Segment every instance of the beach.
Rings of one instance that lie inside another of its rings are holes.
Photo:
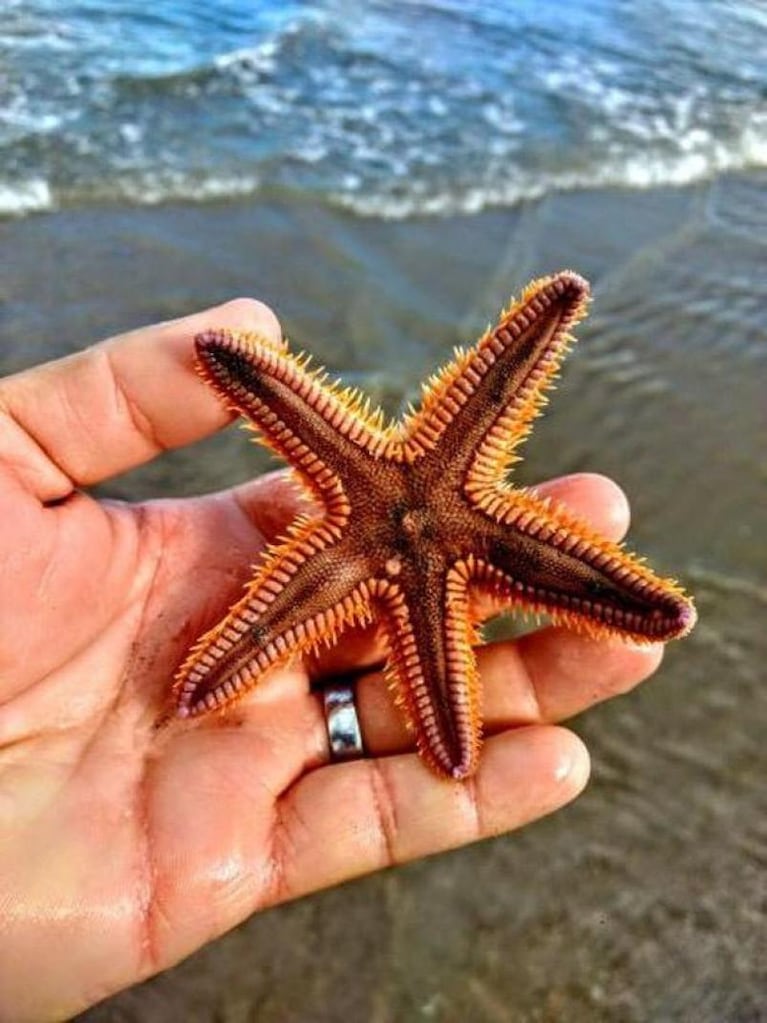
[[[367,391],[394,416],[419,395],[419,383],[460,344],[470,342],[529,279],[569,266],[592,280],[593,308],[514,478],[526,484],[565,473],[589,471],[611,474],[629,494],[634,517],[628,542],[664,574],[675,574],[696,598],[701,620],[691,638],[670,647],[660,673],[639,691],[590,711],[572,724],[591,749],[594,777],[576,804],[524,831],[370,878],[257,916],[164,975],[114,997],[80,1017],[87,1021],[325,1020],[619,1021],[623,1023],[679,1019],[710,1023],[761,1020],[767,994],[765,728],[764,676],[767,593],[765,406],[767,173],[755,170],[719,174],[683,187],[573,189],[479,211],[387,219],[275,188],[254,196],[142,206],[113,202],[81,204],[0,223],[5,262],[0,270],[0,370],[5,373],[77,350],[102,337],[185,314],[239,295],[253,295],[275,308],[294,347],[308,350],[335,374]],[[101,488],[101,495],[129,500],[208,492],[247,478],[273,465],[236,427],[193,448],[172,453]]]

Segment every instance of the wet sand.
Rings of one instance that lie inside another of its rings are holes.
[[[528,445],[519,476],[525,483],[579,469],[606,472],[619,480],[633,501],[632,542],[662,571],[677,574],[696,596],[702,620],[691,639],[671,648],[658,678],[632,695],[595,709],[574,722],[593,754],[592,785],[574,806],[519,833],[358,882],[253,918],[167,974],[112,999],[81,1017],[90,1021],[335,1021],[340,1019],[516,1021],[757,1021],[767,1006],[767,818],[764,681],[767,574],[766,352],[767,175],[741,175],[684,190],[591,192],[556,196],[512,210],[449,218],[384,223],[301,203],[279,201],[69,211],[0,225],[9,264],[0,271],[0,369],[6,372],[74,349],[107,334],[186,313],[241,293],[263,297],[277,309],[293,342],[397,411],[456,343],[470,341],[530,277],[569,265],[592,279],[596,301],[549,410]],[[136,498],[211,490],[251,475],[267,463],[236,429],[108,484],[105,493]]]

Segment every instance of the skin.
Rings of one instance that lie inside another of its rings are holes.
[[[383,653],[372,632],[351,633],[321,662],[278,670],[224,715],[156,727],[175,670],[193,638],[217,621],[239,594],[258,551],[294,518],[300,497],[282,472],[208,497],[129,504],[94,500],[81,489],[212,433],[229,421],[218,399],[193,372],[192,337],[217,326],[280,337],[277,320],[261,303],[242,298],[188,318],[145,328],[0,382],[0,769],[0,1020],[60,1020],[167,967],[261,909],[381,868],[512,830],[555,810],[577,796],[587,781],[590,760],[581,740],[558,724],[594,704],[633,688],[659,665],[662,647],[593,640],[553,627],[479,651],[487,738],[478,774],[465,784],[439,780],[419,761],[378,671],[372,668],[358,684],[358,706],[369,758],[331,766],[320,699],[310,688],[310,677],[377,663]],[[539,491],[566,503],[604,535],[618,540],[628,526],[628,504],[616,485],[599,476],[579,475],[545,483]]]

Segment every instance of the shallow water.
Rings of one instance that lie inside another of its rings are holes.
[[[470,340],[529,277],[569,264],[592,278],[596,300],[549,409],[527,447],[522,480],[586,469],[612,473],[630,494],[635,516],[630,540],[662,570],[677,574],[696,596],[702,620],[690,640],[672,646],[658,678],[634,694],[585,714],[574,724],[594,754],[593,783],[575,806],[517,834],[365,880],[254,918],[167,974],[86,1013],[86,1020],[371,1020],[581,1021],[738,1023],[764,1019],[767,1002],[767,819],[764,678],[767,599],[765,362],[767,350],[764,212],[767,176],[734,175],[682,190],[579,192],[474,215],[387,222],[365,219],[306,201],[80,210],[5,224],[5,244],[15,259],[1,273],[3,369],[16,368],[78,347],[99,335],[188,311],[240,292],[256,294],[275,304],[295,342],[396,410],[416,393],[417,382],[459,342]],[[264,462],[239,430],[231,430],[194,449],[176,453],[107,486],[111,494],[136,497],[212,489],[246,477]]]

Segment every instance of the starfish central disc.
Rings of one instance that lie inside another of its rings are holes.
[[[276,665],[331,641],[351,625],[379,621],[388,641],[387,677],[423,757],[437,773],[462,780],[476,770],[482,730],[480,688],[473,648],[478,639],[470,598],[473,588],[488,591],[502,604],[549,615],[555,622],[599,636],[620,635],[639,641],[667,640],[687,633],[696,619],[691,601],[674,581],[658,577],[642,561],[594,533],[565,510],[506,482],[508,474],[572,339],[571,330],[587,309],[588,285],[579,275],[566,271],[533,283],[471,350],[461,352],[425,385],[420,409],[400,423],[388,426],[357,394],[332,385],[284,347],[254,335],[212,330],[196,337],[199,371],[231,409],[244,416],[271,448],[286,459],[324,512],[316,519],[297,519],[283,540],[268,550],[243,595],[220,623],[200,638],[177,674],[174,687],[179,717],[213,712],[239,698]]]

